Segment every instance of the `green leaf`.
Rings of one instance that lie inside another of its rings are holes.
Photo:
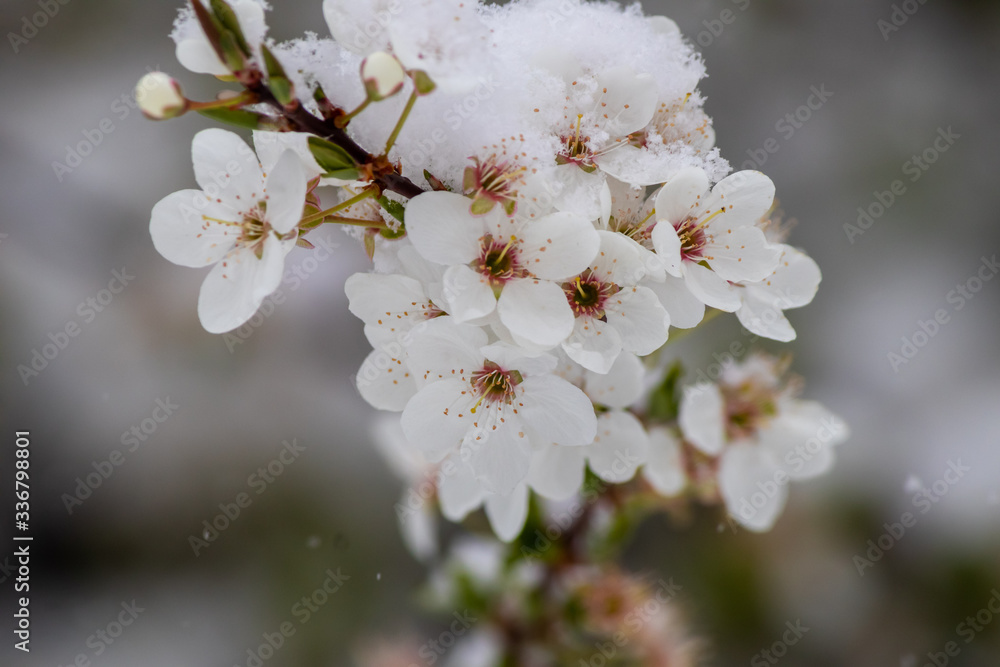
[[[355,168],[357,165],[345,149],[327,140],[313,136],[308,139],[309,148],[320,167],[327,172],[336,172],[342,170]]]
[[[217,121],[236,126],[251,129],[260,129],[266,123],[270,121],[268,117],[261,114],[238,109],[215,108],[213,109],[203,109],[197,111],[202,115]]]
[[[357,180],[360,176],[359,170],[354,168],[349,168],[345,169],[339,169],[324,173],[322,176],[325,178],[336,178],[341,180],[350,181]]]
[[[396,219],[402,223],[405,223],[404,217],[405,215],[405,207],[400,203],[393,200],[389,199],[383,195],[377,200],[386,211]]]
[[[676,361],[668,370],[663,380],[650,396],[648,408],[648,414],[649,418],[657,421],[668,422],[676,420],[678,416],[681,392],[680,387],[680,380],[683,374],[683,368],[680,361]]]

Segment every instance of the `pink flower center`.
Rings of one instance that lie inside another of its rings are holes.
[[[703,257],[703,251],[707,241],[706,233],[702,225],[698,223],[695,219],[689,217],[674,226],[681,243],[681,254],[682,260],[688,261],[699,262]]]
[[[621,289],[613,283],[600,281],[589,269],[588,270],[570,282],[564,283],[562,287],[575,316],[580,317],[587,316],[602,320],[605,316],[604,309],[607,299]]]
[[[525,277],[528,273],[521,265],[519,258],[519,250],[515,242],[511,241],[505,244],[498,240],[494,240],[490,234],[480,238],[480,256],[475,266],[476,270],[488,279],[493,287],[501,287],[512,279]]]
[[[473,388],[479,399],[470,412],[474,413],[480,404],[485,402],[488,406],[500,402],[510,403],[515,396],[515,387],[523,381],[521,374],[515,370],[505,370],[493,362],[486,361],[482,369],[473,374],[471,380]]]

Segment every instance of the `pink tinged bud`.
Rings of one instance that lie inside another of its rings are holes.
[[[180,85],[170,76],[162,72],[150,72],[140,79],[135,90],[136,100],[142,113],[152,120],[165,120],[182,115],[187,109],[187,101],[182,92]]]
[[[392,96],[400,91],[406,79],[406,74],[402,66],[396,58],[385,52],[376,52],[367,57],[362,63],[361,72],[369,98],[373,101],[378,101]]]

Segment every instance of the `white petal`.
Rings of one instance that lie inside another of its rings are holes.
[[[504,286],[497,304],[497,311],[501,321],[513,333],[539,346],[550,348],[559,344],[572,332],[575,320],[574,315],[564,292],[560,286],[552,282],[528,279],[512,280]]]
[[[704,198],[703,207],[708,214],[724,209],[725,213],[713,220],[711,224],[723,225],[730,228],[746,225],[755,225],[765,216],[772,207],[775,194],[775,188],[773,182],[761,172],[748,170],[735,173],[722,180],[713,189],[710,195]]]
[[[680,440],[667,428],[660,427],[649,430],[649,457],[643,471],[645,479],[661,494],[668,497],[677,495],[683,491],[687,483],[687,477]]]
[[[627,412],[614,410],[603,414],[599,417],[597,432],[594,443],[585,449],[590,466],[594,473],[607,482],[622,483],[632,478],[639,466],[647,461],[649,445],[648,437],[642,425],[635,416]]]
[[[520,484],[508,495],[491,494],[485,497],[485,513],[497,537],[504,542],[509,542],[519,535],[524,526],[528,511],[528,490],[524,484]]]
[[[484,330],[476,326],[454,322],[453,318],[441,317],[423,322],[413,330],[407,352],[411,369],[420,382],[432,382],[443,379],[461,379],[467,382],[473,373],[481,369],[484,359],[480,349],[487,344],[487,336]]]
[[[345,292],[349,300],[349,310],[365,323],[367,336],[372,345],[377,346],[399,338],[415,324],[425,320],[425,314],[430,305],[422,285],[414,279],[405,276],[370,273],[358,273],[349,277],[345,283]]]
[[[674,226],[668,221],[664,220],[656,224],[651,233],[651,237],[657,256],[662,263],[663,269],[671,276],[680,277],[681,273],[682,253],[681,255],[682,244]]]
[[[623,409],[635,403],[643,394],[644,386],[645,370],[641,360],[632,353],[622,353],[617,359],[608,373],[602,374],[591,372],[586,374],[585,387],[586,392],[593,402],[607,407]]]
[[[725,403],[719,387],[712,383],[699,383],[685,387],[680,406],[679,423],[686,440],[708,455],[715,456],[721,452],[725,443]]]
[[[597,77],[598,87],[604,91],[597,96],[595,108],[598,116],[597,124],[613,138],[620,138],[645,128],[652,119],[656,109],[657,101],[656,84],[650,74],[636,74],[628,66],[619,66],[601,72]]]
[[[720,219],[719,224],[711,227],[710,240],[705,249],[707,261],[719,276],[731,282],[762,280],[771,275],[777,267],[781,252],[779,248],[768,243],[762,231],[758,227],[748,226],[725,228],[725,221]]]
[[[820,270],[816,262],[803,252],[787,245],[780,245],[782,253],[775,271],[770,277],[753,286],[754,290],[766,291],[775,302],[783,309],[797,308],[807,305],[813,300],[822,278]]]
[[[199,295],[198,310],[200,320],[204,328],[211,333],[223,333],[239,327],[251,318],[260,306],[264,299],[279,287],[282,277],[285,257],[294,244],[280,242],[272,236],[265,241],[261,259],[256,258],[252,250],[242,247],[233,250],[217,263],[204,281]]]
[[[663,159],[662,155],[644,148],[639,148],[623,142],[618,144],[612,149],[595,157],[594,162],[603,172],[617,179],[627,183],[643,186],[655,185],[667,181],[677,170],[677,165],[672,161]]]
[[[809,479],[826,473],[833,466],[833,448],[845,440],[849,432],[844,422],[820,404],[812,401],[787,400],[779,406],[779,415],[757,433],[760,446],[770,453],[792,479],[799,480]]]
[[[481,505],[486,493],[477,479],[474,472],[467,462],[456,452],[443,461],[438,471],[438,496],[442,513],[449,520],[455,522],[461,521],[472,511]]]
[[[157,203],[151,212],[150,231],[155,249],[169,261],[182,266],[199,267],[215,263],[231,250],[242,232],[236,221],[239,217],[231,208],[217,202],[199,190],[183,190],[169,195]],[[233,224],[222,224],[215,220],[233,221]]]
[[[704,319],[705,309],[705,304],[688,289],[683,279],[667,276],[662,283],[649,282],[644,285],[655,293],[670,316],[672,326],[676,328],[688,329],[696,326]]]
[[[517,416],[504,413],[504,422],[500,423],[497,417],[489,418],[484,415],[476,419],[483,425],[470,432],[462,444],[461,455],[467,460],[485,489],[491,493],[510,494],[518,484],[524,480],[530,468],[531,456],[528,438],[523,426]]]
[[[787,480],[780,484],[775,479],[781,479],[771,459],[763,454],[760,447],[743,442],[729,447],[722,457],[719,470],[719,488],[729,512],[738,523],[754,532],[766,532],[773,526],[784,507],[788,495]]]
[[[708,191],[708,176],[702,169],[693,167],[682,170],[672,177],[657,194],[655,200],[656,219],[661,222],[667,222],[672,225],[681,222],[697,212],[698,205]]]
[[[592,441],[596,430],[596,419],[591,401],[581,390],[563,379],[550,375],[528,377],[518,388],[524,391],[518,394],[520,398],[519,415],[540,443],[555,443],[568,446],[585,445]]]
[[[272,171],[282,155],[288,150],[293,151],[299,158],[305,171],[307,181],[319,176],[325,172],[317,163],[309,147],[308,138],[314,135],[302,132],[278,132],[259,130],[253,130],[253,137],[254,148],[264,171]]]
[[[409,442],[423,452],[432,461],[438,461],[458,447],[472,426],[473,415],[470,411],[476,400],[468,390],[468,383],[457,380],[445,379],[425,386],[409,401],[402,414],[401,424]]]
[[[621,334],[622,345],[623,349],[641,356],[649,354],[663,346],[667,342],[670,316],[660,303],[655,293],[647,287],[637,286],[625,289],[610,297],[605,307],[607,322]]]
[[[433,508],[424,503],[418,509],[409,511],[406,516],[400,516],[400,530],[405,545],[412,555],[421,562],[425,562],[437,554],[438,548],[436,532],[437,526],[436,517]],[[405,495],[400,502],[405,508],[408,496]]]
[[[597,232],[589,220],[576,214],[562,212],[551,214],[529,223],[521,230],[520,258],[525,268],[538,278],[553,280],[565,279],[576,275],[585,269],[597,253],[601,242]]]
[[[534,453],[528,479],[530,485],[539,495],[552,500],[565,500],[573,496],[583,483],[585,465],[584,448],[547,444]]]
[[[369,404],[378,409],[397,412],[402,411],[417,391],[417,386],[414,378],[397,347],[387,346],[383,348],[373,350],[364,361],[357,375],[357,386],[361,395]]]
[[[537,356],[528,356],[523,348],[506,342],[497,342],[480,348],[482,355],[502,368],[510,370],[518,370],[524,377],[535,375],[553,373],[558,363],[556,357],[550,354],[541,354]]]
[[[204,34],[199,30],[197,35],[181,41],[176,45],[175,55],[179,63],[188,70],[195,73],[208,74],[215,76],[223,76],[231,74],[228,68],[220,59]]]
[[[600,241],[599,250],[589,266],[590,271],[602,282],[608,282],[623,286],[635,285],[646,276],[647,272],[641,261],[638,248],[642,248],[636,242],[620,233],[605,231],[597,231]]]
[[[562,348],[571,359],[587,369],[599,373],[607,373],[610,369],[622,350],[622,338],[616,329],[605,322],[589,317],[577,317],[572,334],[562,344]]]
[[[486,218],[503,214],[496,209],[490,214],[477,218],[470,211],[471,200],[461,195],[449,192],[435,191],[421,194],[411,200],[406,208],[406,222],[407,236],[423,257],[432,262],[447,265],[468,263],[480,256],[479,240],[485,233]]]
[[[487,316],[495,310],[497,305],[497,299],[487,278],[464,264],[451,265],[444,274],[442,288],[442,295],[449,312],[457,322],[468,322]]]
[[[796,339],[796,333],[791,325],[780,309],[760,299],[748,288],[742,288],[742,304],[736,315],[741,324],[751,333],[781,342],[788,342]]]
[[[300,158],[292,150],[286,150],[268,175],[266,181],[267,220],[275,230],[282,234],[286,234],[296,227],[302,218],[304,210],[307,187],[307,178],[305,169]]]
[[[740,296],[736,289],[727,281],[711,270],[693,262],[685,262],[684,275],[685,284],[691,293],[706,305],[727,312],[735,312],[740,306]]]
[[[200,131],[195,136],[192,143],[192,156],[196,181],[205,193],[238,211],[248,212],[264,197],[264,179],[257,156],[239,136],[232,132],[214,128]]]

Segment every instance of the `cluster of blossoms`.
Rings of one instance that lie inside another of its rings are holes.
[[[267,37],[266,3],[256,0],[195,0],[178,18],[173,35],[182,66],[242,86],[206,103],[188,100],[172,77],[153,72],[138,87],[144,113],[160,120],[192,111],[253,130],[254,151],[233,132],[211,128],[196,135],[192,151],[198,189],[174,193],[155,205],[149,227],[157,250],[175,264],[212,268],[201,289],[197,312],[206,330],[223,333],[243,325],[280,284],[285,257],[321,224],[343,224],[372,259],[373,271],[352,276],[345,284],[351,312],[361,319],[373,351],[361,365],[356,385],[367,402],[394,415],[378,427],[378,439],[410,487],[397,507],[407,541],[420,557],[435,554],[434,513],[459,522],[481,506],[496,535],[508,543],[522,534],[536,499],[555,507],[580,497],[590,479],[635,496],[685,497],[723,506],[736,522],[754,531],[769,530],[785,505],[788,483],[828,471],[847,427],[819,404],[798,399],[799,381],[786,379],[786,362],[757,354],[725,368],[715,379],[682,388],[659,352],[677,330],[691,329],[719,313],[734,313],[746,331],[781,342],[796,336],[783,311],[809,304],[819,286],[820,270],[804,252],[784,243],[772,181],[757,171],[732,172],[718,150],[698,87],[705,65],[669,18],[644,16],[638,7],[570,0],[520,0],[501,6],[454,0],[325,0],[323,9],[333,39],[314,36],[279,44]]]

